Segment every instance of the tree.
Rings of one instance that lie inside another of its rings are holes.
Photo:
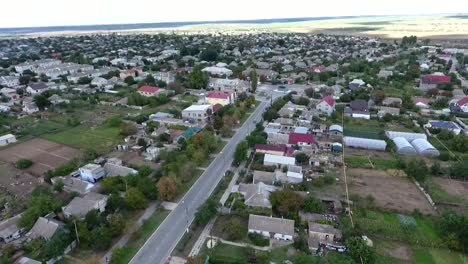
[[[156,186],[152,180],[148,177],[141,177],[141,175],[138,181],[137,188],[147,199],[154,200],[158,197],[158,192]]]
[[[427,176],[429,173],[429,169],[426,164],[424,160],[414,160],[414,159],[407,163],[405,170],[405,174],[406,172],[407,176],[411,177],[417,180],[418,181],[424,181]]]
[[[124,230],[126,225],[126,221],[122,215],[123,214],[115,213],[117,214],[112,214],[109,219],[109,225],[110,231],[113,237],[119,236],[119,235],[123,233]]]
[[[109,263],[112,264],[117,264],[122,262],[122,260],[127,258],[128,256],[129,247],[125,246],[114,249],[112,252],[111,259]]]
[[[122,120],[121,118],[117,116],[112,116],[114,117],[109,117],[106,121],[107,126],[112,127],[118,127],[122,124]]]
[[[321,201],[321,200],[311,196],[310,196],[304,200],[304,209],[306,212],[313,213],[322,213],[325,211],[325,207]]]
[[[147,207],[148,205],[148,201],[144,195],[136,188],[132,187],[130,187],[125,194],[125,201],[128,207],[132,209],[143,209]]]
[[[112,241],[112,235],[111,230],[107,227],[103,225],[101,225],[93,230],[91,233],[91,243],[92,247],[96,250],[104,250],[108,248],[111,245]]]
[[[346,240],[347,251],[349,255],[353,258],[356,263],[370,264],[375,263],[376,258],[376,254],[375,250],[371,247],[369,247],[363,239],[359,237],[352,237]]]
[[[294,192],[288,189],[283,190],[272,192],[270,196],[270,201],[272,205],[274,210],[278,211],[280,214],[285,216],[291,213],[297,213],[301,207],[302,208],[304,204],[304,200],[301,196]]]
[[[203,205],[199,207],[195,215],[195,222],[200,225],[204,225],[208,223],[211,219],[211,218],[215,216],[217,212],[218,205],[217,201],[212,198],[209,198]]]
[[[124,136],[128,136],[133,135],[137,133],[137,129],[136,126],[130,123],[122,123],[121,128],[120,134]]]
[[[27,201],[27,209],[23,213],[19,221],[18,226],[28,229],[32,228],[38,217],[39,217],[56,210],[62,205],[60,201],[55,198],[52,194],[49,188],[41,187],[37,187],[31,194]]]
[[[145,79],[145,83],[149,85],[155,85],[156,83],[156,81],[152,74],[148,74]]]
[[[201,66],[195,66],[192,71],[188,76],[187,83],[188,87],[194,89],[202,89],[206,88],[208,81],[208,77],[202,72],[201,67]]]
[[[218,57],[218,53],[217,50],[212,47],[209,47],[202,52],[200,56],[200,59],[206,61],[216,61]]]
[[[181,83],[177,82],[172,82],[174,83],[169,83],[167,87],[170,90],[174,91],[175,94],[183,94],[185,92],[185,88],[183,87]]]
[[[44,110],[47,107],[51,105],[50,101],[48,99],[45,95],[39,94],[34,96],[33,100],[36,105],[40,110]]]
[[[176,180],[172,177],[164,176],[158,181],[157,185],[157,189],[159,197],[162,200],[168,201],[174,199],[178,193],[178,188]]]
[[[300,152],[295,155],[296,160],[299,165],[305,165],[309,163],[309,156],[306,154],[302,152]]]
[[[451,142],[451,147],[452,145],[453,150],[460,152],[467,152],[468,150],[468,136],[466,136],[462,133],[456,135]]]
[[[19,169],[26,169],[32,166],[33,164],[33,162],[31,160],[27,159],[21,159],[16,162],[16,167]]]
[[[378,90],[374,92],[373,99],[375,103],[375,104],[380,105],[384,99],[385,98],[385,94],[383,90]]]
[[[242,227],[242,225],[239,219],[235,218],[230,218],[227,223],[223,226],[223,232],[227,235],[227,239],[231,241],[241,240],[243,232]]]
[[[64,183],[63,180],[59,179],[59,181],[58,179],[54,185],[54,191],[59,192],[59,193],[63,192],[64,187]]]
[[[224,123],[223,118],[217,115],[214,117],[213,124],[214,129],[219,130],[224,126]]]
[[[243,161],[247,160],[248,142],[244,140],[243,141],[239,143],[236,147],[234,155],[234,164],[238,165]]]
[[[124,81],[126,84],[130,86],[131,85],[135,84],[136,82],[132,76],[129,76],[125,78]]]
[[[258,77],[255,69],[253,69],[250,74],[251,82],[251,92],[254,93],[255,93],[258,85]]]

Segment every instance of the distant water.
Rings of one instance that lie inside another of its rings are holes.
[[[49,32],[72,31],[107,31],[130,30],[156,28],[173,28],[192,25],[209,24],[265,24],[276,23],[299,22],[319,20],[345,19],[348,18],[359,18],[364,16],[338,16],[336,17],[314,17],[292,18],[270,19],[248,20],[237,20],[215,21],[203,21],[181,22],[171,22],[149,23],[125,24],[95,25],[58,26],[44,27],[32,27],[10,28],[0,28],[0,34],[23,34],[34,33]],[[373,16],[365,16],[369,18]]]

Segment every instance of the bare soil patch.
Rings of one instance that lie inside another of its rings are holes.
[[[6,162],[15,164],[19,159],[29,159],[35,163],[26,171],[37,176],[41,176],[48,170],[52,170],[81,155],[81,151],[64,145],[40,138],[34,138],[34,139],[26,141],[0,151],[0,160]]]
[[[41,178],[35,177],[29,173],[17,170],[14,166],[8,163],[4,162],[0,162],[0,188],[1,196],[9,196],[14,197],[19,196],[23,196],[26,194],[31,192],[35,187],[39,185],[43,182]]]
[[[435,214],[435,212],[424,196],[414,183],[409,180],[403,173],[399,173],[399,171],[388,171],[364,169],[348,169],[349,183],[350,192],[358,194],[363,197],[371,195],[375,198],[375,202],[377,206],[387,209],[405,212],[411,212],[417,208],[422,214]]]
[[[468,182],[462,181],[453,180],[446,178],[436,177],[432,177],[432,181],[438,185],[445,191],[450,194],[463,197],[468,199]]]

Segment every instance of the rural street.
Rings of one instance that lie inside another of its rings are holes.
[[[222,178],[224,174],[230,167],[233,160],[233,154],[237,145],[255,128],[255,124],[262,119],[262,115],[269,103],[269,99],[261,103],[239,129],[213,161],[181,200],[178,205],[167,217],[164,221],[140,249],[130,262],[131,264],[154,263],[165,263],[173,250],[188,228],[193,219],[198,207],[206,201]],[[272,95],[275,97],[281,96],[279,95]]]

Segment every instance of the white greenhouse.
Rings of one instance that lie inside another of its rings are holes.
[[[386,131],[385,133],[387,137],[393,140],[394,138],[399,137],[405,138],[408,142],[411,142],[416,139],[422,139],[427,140],[427,136],[425,134],[421,133],[402,132],[394,131]]]
[[[426,156],[434,156],[436,157],[440,155],[439,151],[430,143],[427,140],[423,139],[416,139],[411,142],[411,143],[416,150],[419,155]]]
[[[374,150],[385,150],[386,148],[387,143],[383,140],[379,140],[363,138],[351,137],[344,137],[344,142],[345,146],[353,148],[358,148]]]
[[[399,154],[406,155],[413,155],[417,154],[416,150],[414,148],[405,138],[401,137],[396,137],[392,139],[395,145],[397,153]]]

